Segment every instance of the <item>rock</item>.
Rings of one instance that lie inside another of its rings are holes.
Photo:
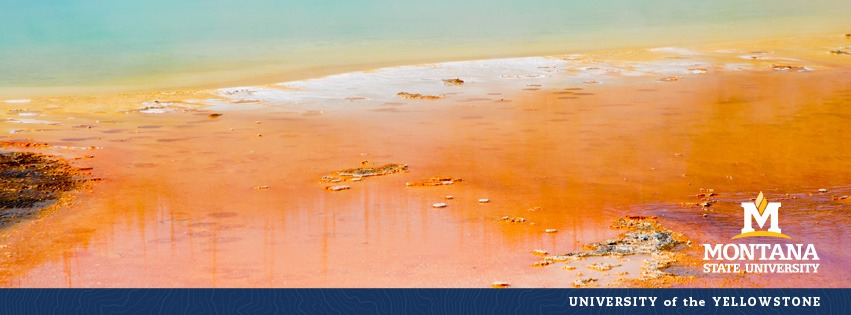
[[[360,177],[379,176],[393,174],[406,171],[408,167],[407,164],[396,164],[392,163],[377,167],[365,167],[341,170],[336,172],[336,175],[340,176],[349,177]]]
[[[234,101],[230,103],[237,104],[254,103],[260,102],[260,100],[256,99],[242,99],[235,101]]]
[[[644,254],[652,254],[674,250],[676,246],[684,242],[683,236],[665,229],[656,222],[655,217],[633,216],[628,216],[616,220],[612,225],[612,229],[629,229],[620,238],[584,245],[587,250],[556,256],[546,256],[544,260],[559,261],[565,261],[571,259],[582,259],[586,257],[617,256]]]
[[[329,186],[325,188],[325,190],[330,191],[339,191],[351,189],[351,187],[346,185],[336,185],[334,186]]]
[[[488,203],[489,201],[490,200],[486,198],[482,198],[477,201],[480,203]]]
[[[44,143],[38,143],[23,141],[0,141],[0,147],[6,147],[29,148],[36,148],[40,149],[49,148],[51,145]]]
[[[454,199],[454,197],[450,195],[449,196],[445,196],[445,199],[450,200]]]
[[[708,214],[705,213],[701,216],[705,217],[708,217]]]
[[[262,190],[269,189],[269,186],[267,185],[264,185],[260,186],[255,186],[254,189],[257,190]]]
[[[462,85],[465,83],[464,81],[458,78],[454,78],[450,79],[443,79],[444,84],[453,86]]]
[[[532,264],[533,267],[544,267],[549,265],[553,263],[553,262],[554,261],[545,259],[540,261],[539,261]]]
[[[438,100],[442,98],[444,96],[427,95],[423,95],[418,93],[398,92],[397,96],[404,99],[409,99],[430,100]]]
[[[597,262],[587,266],[587,268],[594,270],[601,271],[607,271],[612,269],[613,268],[621,266],[620,264],[614,264]]]
[[[557,231],[557,229],[547,229],[546,228],[545,233],[556,233]]]
[[[825,188],[821,188],[817,190],[819,191],[818,192],[822,193],[826,193],[828,190]]]
[[[642,273],[639,279],[644,280],[653,279],[669,275],[662,271],[676,261],[674,251],[682,249],[678,245],[684,242],[684,236],[661,227],[653,217],[635,216],[628,216],[615,220],[611,228],[629,230],[618,238],[585,245],[586,251],[573,252],[562,255],[545,257],[543,261],[565,261],[571,259],[583,259],[587,257],[600,257],[621,256],[641,254],[651,254],[651,259],[645,260]]]
[[[586,287],[592,284],[597,281],[597,279],[588,277],[584,277],[586,278],[581,278],[574,281],[574,286],[577,287]]]
[[[431,206],[434,208],[443,208],[447,207],[447,204],[445,203],[435,203]]]
[[[670,77],[666,77],[659,80],[659,81],[666,82],[675,82],[680,80],[682,78],[679,76],[672,76]]]
[[[405,186],[414,187],[426,187],[447,185],[451,185],[456,182],[460,182],[463,180],[459,178],[447,177],[433,177],[427,180],[415,182],[407,182]]]
[[[388,164],[378,167],[374,167],[371,163],[365,164],[361,163],[367,167],[347,169],[334,172],[334,174],[321,177],[320,182],[327,183],[339,183],[345,181],[358,182],[364,180],[365,177],[387,175],[407,171],[407,164]]]
[[[212,113],[214,114],[209,114],[208,117],[212,119],[218,118],[219,117],[223,115],[224,114],[218,113]]]
[[[532,254],[540,256],[544,256],[548,255],[548,252],[544,250],[536,249],[532,251]]]
[[[513,223],[521,223],[526,221],[526,219],[521,217],[516,217],[504,216],[499,219],[501,221],[505,221]]]
[[[705,68],[689,68],[688,71],[693,74],[704,74],[708,72],[709,71]]]
[[[780,65],[772,65],[772,69],[775,71],[788,71],[805,72],[809,72],[810,70],[809,68],[801,66]]]
[[[672,265],[675,261],[673,253],[665,251],[651,253],[651,259],[647,259],[643,260],[642,272],[639,279],[644,280],[656,279],[670,274],[663,271]]]
[[[496,281],[491,284],[491,286],[494,288],[506,288],[510,286],[511,285],[506,282]]]
[[[339,182],[340,180],[340,178],[329,176],[324,176],[319,180],[322,182]]]

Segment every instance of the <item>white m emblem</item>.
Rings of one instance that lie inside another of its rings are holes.
[[[778,222],[779,208],[781,207],[781,203],[777,202],[769,202],[764,210],[765,211],[761,213],[754,203],[747,202],[740,205],[744,208],[744,222],[742,230],[742,234],[756,231],[752,226],[753,221],[754,218],[761,229],[764,227],[769,218],[771,219],[770,225],[768,232],[781,233],[781,230],[778,226]]]
[[[781,206],[781,202],[768,202],[761,191],[754,202],[745,202],[740,204],[744,208],[743,219],[743,227],[740,234],[732,238],[734,239],[744,237],[764,236],[785,238],[790,239],[790,237],[781,233],[778,222],[779,210]],[[767,222],[770,224],[766,231],[756,231],[753,227],[754,219],[760,228],[764,228]]]

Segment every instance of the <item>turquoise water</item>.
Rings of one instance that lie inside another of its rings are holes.
[[[680,44],[705,41],[741,39],[825,31],[844,32],[851,12],[851,1],[718,0],[708,1],[650,0],[570,1],[453,0],[411,1],[373,0],[360,1],[324,0],[305,1],[237,0],[132,0],[120,1],[98,0],[0,0],[0,88],[30,87],[137,86],[173,86],[232,81],[262,76],[291,77],[307,76],[319,69],[327,70],[418,62],[579,52],[587,50]]]

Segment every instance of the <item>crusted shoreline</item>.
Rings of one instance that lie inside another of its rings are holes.
[[[55,156],[29,152],[1,152],[0,157],[0,228],[19,222],[25,218],[33,216],[63,198],[69,192],[77,189],[90,180],[83,178],[82,170]]]
[[[676,277],[664,271],[677,261],[677,253],[691,243],[683,234],[666,229],[653,216],[625,216],[614,221],[610,228],[620,230],[628,230],[618,238],[588,244],[584,246],[585,250],[567,253],[562,255],[549,255],[532,265],[541,267],[560,262],[565,262],[594,257],[604,257],[618,259],[631,255],[649,255],[649,258],[644,260],[641,269],[641,273],[636,280],[641,281],[649,281],[667,277]],[[587,267],[599,271],[608,271],[621,265],[602,262],[597,262]],[[574,282],[574,286],[581,287],[593,285],[598,279],[589,277],[581,277]],[[566,266],[568,270],[572,270],[572,266]]]

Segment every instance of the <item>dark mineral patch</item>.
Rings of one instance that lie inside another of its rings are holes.
[[[443,79],[444,84],[453,86],[458,85],[462,85],[466,82],[458,78],[453,78],[451,79]]]
[[[373,176],[378,176],[392,174],[402,172],[408,169],[406,164],[387,164],[379,167],[375,167],[369,166],[365,167],[342,170],[335,172],[340,176],[364,177]]]
[[[417,93],[399,92],[397,96],[404,99],[410,99],[431,100],[438,100],[442,98],[444,96],[434,95],[425,95]]]
[[[588,244],[583,251],[573,252],[562,255],[548,256],[532,265],[537,266],[546,266],[556,262],[561,262],[589,257],[618,256],[645,254],[651,255],[650,259],[645,260],[641,275],[639,279],[644,280],[655,279],[667,275],[663,270],[671,266],[676,260],[673,252],[681,249],[679,245],[685,242],[684,236],[663,227],[657,222],[655,217],[633,216],[616,219],[610,228],[628,230],[619,238]]]
[[[59,199],[63,193],[70,191],[78,187],[85,181],[78,178],[79,170],[54,157],[37,153],[23,152],[5,152],[0,154],[0,227],[5,226],[17,219],[33,214],[35,210]]]

